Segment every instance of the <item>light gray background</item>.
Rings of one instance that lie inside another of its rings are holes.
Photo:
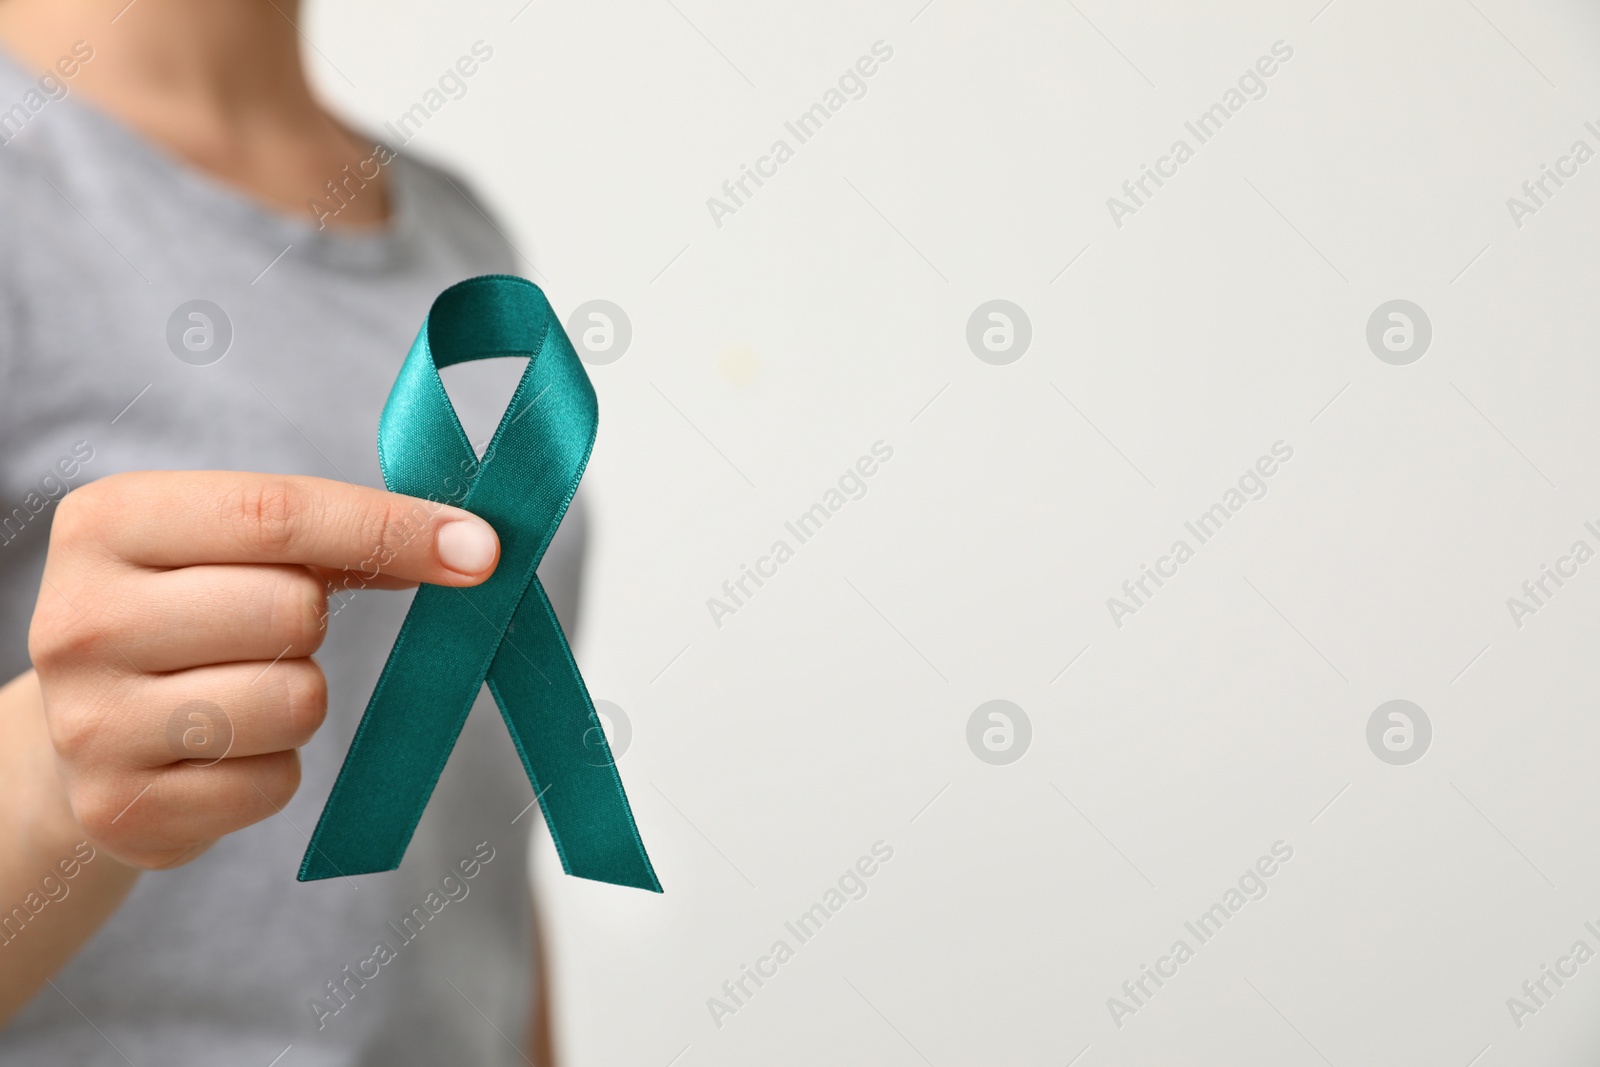
[[[397,117],[479,38],[495,55],[410,146],[472,172],[561,314],[593,298],[626,308],[634,338],[623,359],[590,370],[602,397],[602,431],[588,479],[598,548],[578,653],[594,693],[626,709],[634,738],[620,765],[667,893],[657,897],[537,872],[552,915],[559,1019],[571,1064],[719,1064],[1579,1064],[1600,1053],[1600,961],[1590,962],[1519,1029],[1505,1001],[1600,922],[1596,699],[1600,560],[1516,628],[1505,601],[1600,519],[1599,367],[1594,357],[1600,160],[1592,161],[1519,229],[1505,202],[1600,120],[1600,14],[1576,0],[987,4],[957,0],[751,5],[709,0],[315,3],[304,22],[320,81],[349,114],[372,125]],[[705,604],[879,438],[895,457],[744,609],[715,628]],[[1121,630],[1104,603],[1281,438],[1295,458]],[[895,56],[744,208],[717,228],[704,203],[880,39]],[[736,1015],[717,1028],[706,1004],[880,838],[895,858]],[[1136,216],[1114,226],[1105,204],[1280,39],[1295,56]],[[1279,839],[1295,857],[1133,1017],[1116,1027],[1106,1005]],[[1417,302],[1433,321],[1432,348],[1410,367],[1381,363],[1364,341],[1370,312],[1397,297]],[[964,340],[968,315],[988,299],[1013,300],[1032,318],[1032,348],[1008,367],[980,362]],[[1032,719],[1032,746],[1020,762],[993,767],[967,749],[967,717],[989,699],[1014,700]],[[1366,745],[1368,716],[1397,697],[1417,702],[1434,725],[1431,750],[1411,766],[1386,765]]]

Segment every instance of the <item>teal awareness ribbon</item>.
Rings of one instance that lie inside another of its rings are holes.
[[[476,588],[421,585],[388,658],[308,847],[298,878],[303,881],[397,869],[480,689],[487,681],[533,787],[567,874],[661,892],[583,680],[535,571],[576,491],[596,436],[598,403],[582,365],[541,289],[524,279],[496,274],[463,281],[439,294],[397,377],[379,422],[378,451],[385,484],[394,492],[462,507],[490,522],[500,538],[501,556],[495,574]],[[528,365],[492,440],[480,460],[464,433],[439,376],[440,367],[502,356],[527,357]]]

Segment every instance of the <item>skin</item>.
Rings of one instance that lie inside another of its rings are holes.
[[[498,543],[488,525],[463,511],[369,488],[324,480],[245,473],[193,471],[116,474],[76,489],[59,503],[28,643],[33,669],[0,688],[0,805],[8,830],[0,839],[0,909],[22,902],[65,859],[85,856],[65,898],[46,907],[0,953],[0,1026],[13,1017],[113,914],[142,872],[192,861],[222,836],[277,814],[299,786],[299,748],[310,739],[326,715],[326,684],[313,656],[325,636],[326,588],[350,575],[369,588],[408,588],[419,582],[466,587],[487,579],[498,560]],[[125,9],[126,0],[2,0],[0,44],[23,64],[43,71],[85,39],[96,53],[71,82],[71,93],[115,117],[178,158],[274,209],[300,215],[328,178],[372,152],[316,102],[301,66],[298,4],[289,0],[141,0]],[[226,707],[234,735],[226,757],[208,766],[172,747],[166,732],[171,710],[192,699]],[[381,176],[327,224],[344,227],[383,226],[389,201]],[[533,1006],[532,1062],[552,1064],[543,1001]],[[374,580],[372,562],[391,556]]]

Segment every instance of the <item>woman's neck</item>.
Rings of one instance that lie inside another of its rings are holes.
[[[355,139],[316,102],[301,62],[298,0],[6,0],[0,4],[0,42],[22,62],[42,71],[52,68],[81,41],[94,51],[92,60],[79,64],[68,89],[190,164],[280,210],[305,211],[347,164],[370,157],[373,146]],[[337,224],[371,225],[388,217],[381,184],[339,213]]]

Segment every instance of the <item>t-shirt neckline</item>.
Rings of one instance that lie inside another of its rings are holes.
[[[264,240],[349,266],[381,267],[393,263],[408,246],[419,222],[412,196],[410,164],[403,156],[373,137],[375,159],[381,145],[389,161],[382,164],[389,179],[390,218],[383,225],[370,227],[318,227],[308,203],[304,218],[264,202],[174,154],[113,115],[72,93],[70,81],[63,80],[69,90],[66,96],[52,100],[33,117],[33,123],[48,123],[51,119],[72,124],[119,157],[117,162],[141,169],[183,198],[185,210],[209,213],[223,225],[243,232],[259,234]],[[0,41],[0,110],[4,110],[29,90],[38,88],[39,79]],[[23,135],[47,133],[44,129],[23,131]],[[368,136],[358,129],[355,136]]]

